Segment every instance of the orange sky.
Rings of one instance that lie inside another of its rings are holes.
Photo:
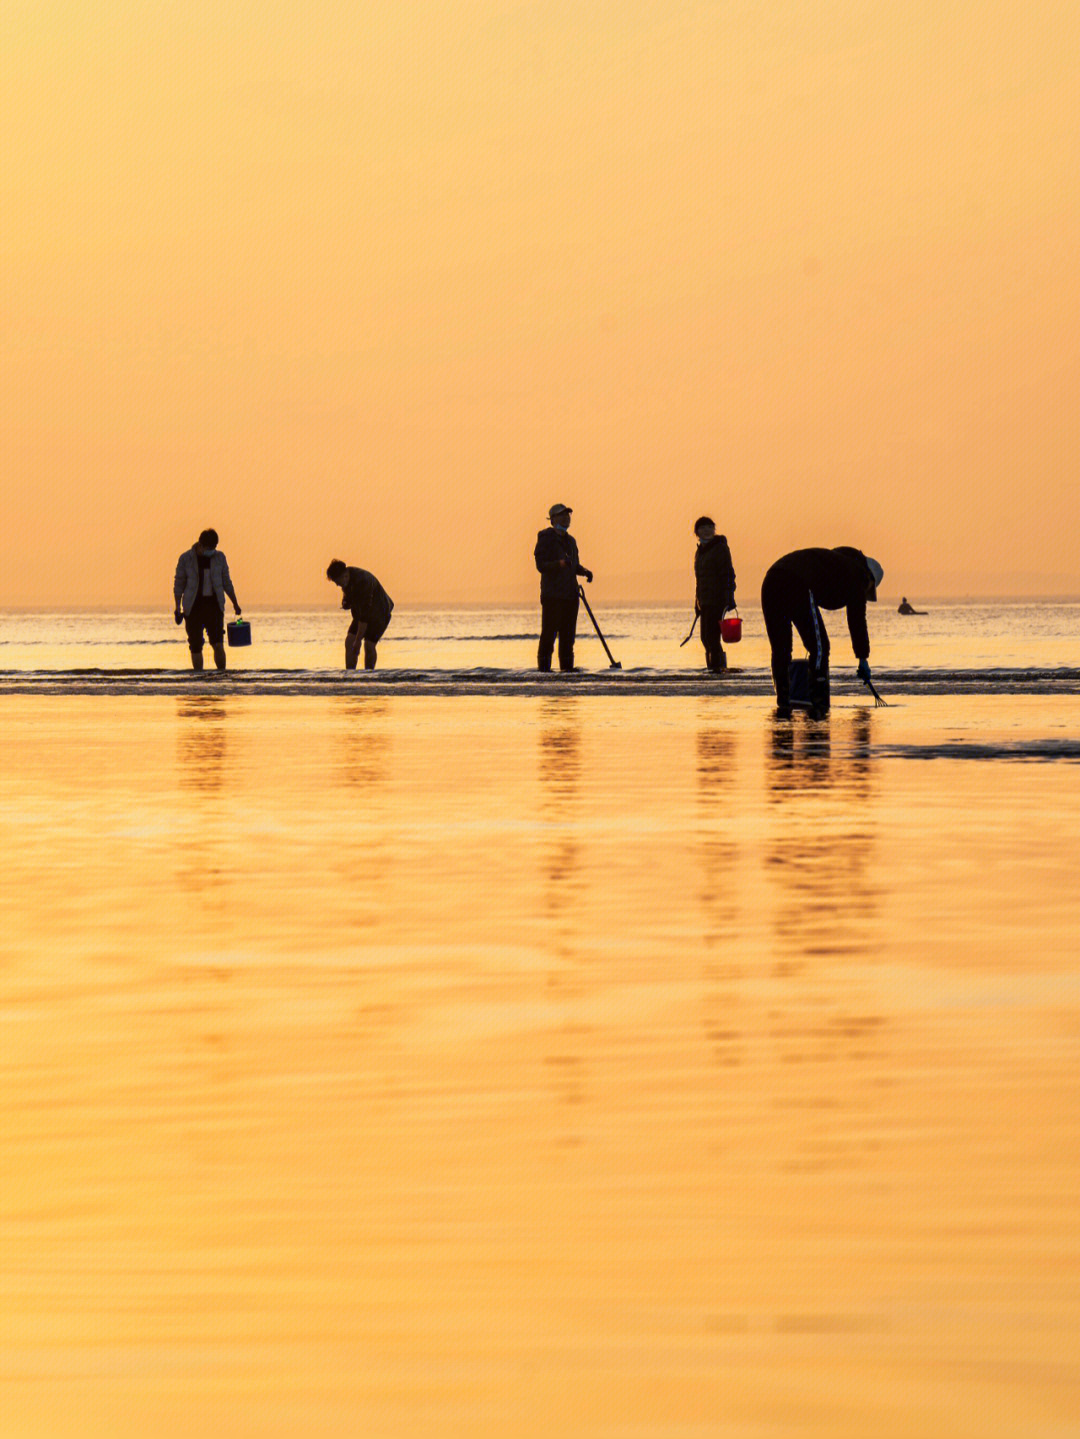
[[[0,35],[0,409],[5,521],[0,539],[0,604],[170,604],[174,559],[206,524],[219,529],[243,604],[329,600],[324,568],[332,554],[376,570],[398,601],[532,599],[538,588],[530,550],[551,501],[567,501],[600,599],[687,599],[695,515],[710,511],[730,537],[742,595],[752,597],[770,560],[799,545],[855,543],[882,560],[889,594],[1080,593],[1080,102],[1080,9],[1070,1],[644,0],[437,3],[433,0],[227,0],[174,3],[5,0]]]

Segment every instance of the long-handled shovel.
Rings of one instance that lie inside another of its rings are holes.
[[[586,610],[607,655],[612,669],[622,670],[621,663],[614,659],[587,600],[583,587],[579,583],[578,592],[580,597],[585,606]]]
[[[683,641],[680,642],[680,648],[684,646],[692,637],[698,621],[699,616],[699,612],[695,612],[694,619],[690,631]]]

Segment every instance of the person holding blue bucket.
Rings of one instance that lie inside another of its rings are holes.
[[[193,670],[203,671],[204,630],[212,648],[216,667],[220,672],[226,669],[226,652],[224,644],[224,615],[226,594],[230,599],[237,617],[241,614],[225,555],[217,548],[219,537],[214,529],[205,529],[194,546],[179,556],[174,577],[174,618],[177,625],[185,623]]]

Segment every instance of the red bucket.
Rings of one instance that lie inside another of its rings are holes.
[[[722,641],[731,644],[741,641],[742,625],[741,618],[736,614],[722,618],[720,629]]]

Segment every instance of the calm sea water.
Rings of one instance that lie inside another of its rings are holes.
[[[873,614],[874,665],[890,707],[841,684],[828,722],[773,719],[759,616],[751,609],[737,657],[745,682],[695,690],[665,679],[700,659],[678,645],[690,616],[674,610],[600,612],[625,672],[519,692],[503,674],[491,694],[470,692],[469,665],[524,675],[533,659],[535,612],[399,613],[381,656],[397,687],[339,676],[340,614],[251,613],[256,640],[228,681],[185,679],[186,653],[169,616],[4,616],[0,692],[0,934],[0,1429],[15,1436],[493,1436],[1060,1435],[1080,1433],[1080,886],[1080,784],[1074,606],[958,607],[917,621]],[[244,689],[247,671],[305,671],[287,691]],[[602,674],[603,652],[585,640],[581,659]],[[74,670],[125,668],[84,686]]]
[[[887,672],[1071,668],[1080,665],[1080,603],[942,604],[923,617],[901,617],[892,605],[869,606],[873,666],[884,678]],[[0,671],[108,669],[147,671],[189,668],[184,630],[176,628],[168,611],[124,613],[9,613],[0,615]],[[380,649],[380,667],[386,670],[463,671],[481,668],[518,673],[535,667],[538,609],[421,610],[398,607]],[[347,615],[328,609],[245,611],[254,633],[251,648],[230,650],[230,665],[238,670],[341,670]],[[597,595],[589,596],[610,648],[624,670],[697,671],[703,664],[698,634],[680,649],[693,617],[686,608],[605,608]],[[769,655],[759,608],[740,605],[744,639],[730,650],[730,662],[747,676],[766,675]],[[579,662],[592,670],[608,670],[608,661],[582,608],[579,623]],[[854,668],[843,612],[827,616],[833,647],[833,668],[840,673]]]

